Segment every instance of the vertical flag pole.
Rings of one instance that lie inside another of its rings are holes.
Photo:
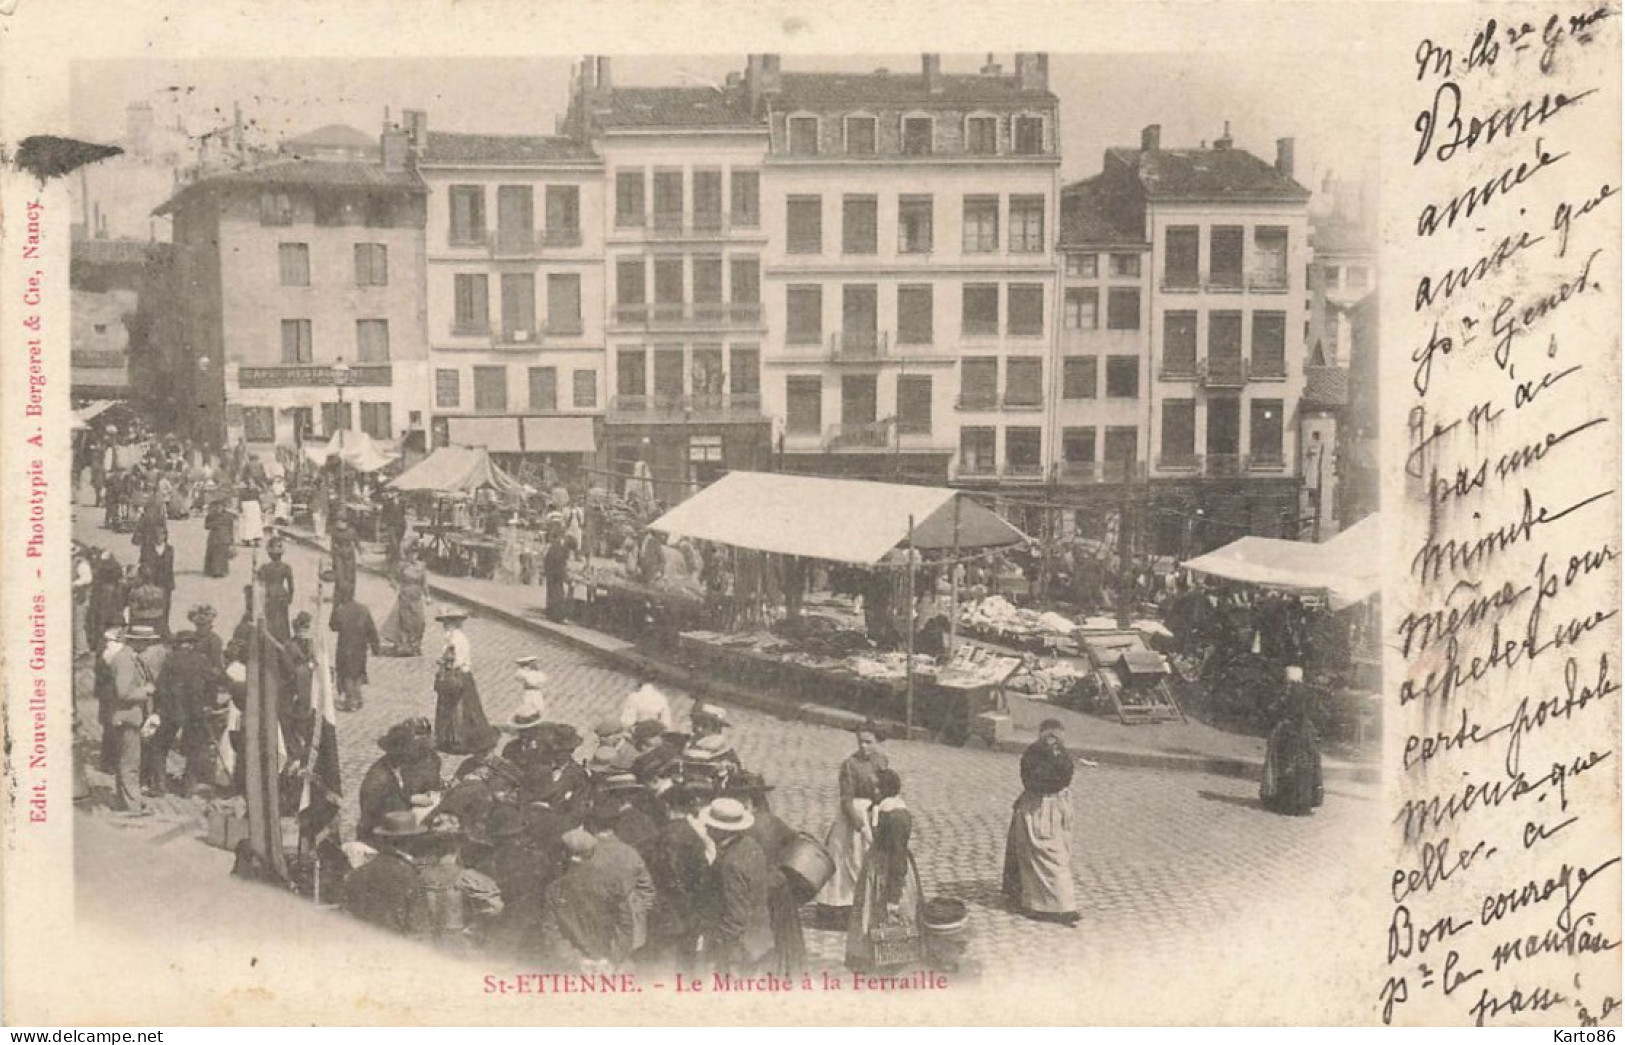
[[[915,677],[914,664],[915,628],[915,549],[913,537],[915,523],[914,516],[910,515],[908,521],[908,534],[906,542],[907,568],[907,607],[906,626],[907,630],[906,649],[907,656],[906,669],[906,724],[911,733],[914,722]]]

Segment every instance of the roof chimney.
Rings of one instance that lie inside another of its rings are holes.
[[[1047,91],[1048,56],[1044,53],[1018,53],[1015,58],[1015,71],[1018,91]]]
[[[940,55],[936,54],[922,54],[922,71],[925,87],[928,93],[941,93],[944,89],[944,84],[942,79]]]
[[[586,92],[596,87],[596,75],[597,65],[595,57],[591,55],[585,55],[582,60],[580,70],[580,87]]]
[[[428,128],[426,110],[407,109],[402,111],[402,128],[406,133],[414,149],[420,150],[426,147],[426,143]]]
[[[1215,140],[1214,147],[1217,150],[1222,151],[1231,149],[1233,145],[1230,128],[1230,121],[1226,120],[1224,123],[1224,131],[1223,136]]]
[[[1161,127],[1159,123],[1146,126],[1142,131],[1141,146],[1141,152],[1154,152],[1160,150],[1160,141]]]
[[[611,61],[610,57],[598,57],[596,61],[596,87],[601,92],[610,92],[613,88]]]
[[[768,95],[775,94],[781,90],[782,83],[780,69],[780,60],[778,54],[752,54],[747,57],[747,65],[745,80],[748,97],[753,113]]]
[[[1277,156],[1275,165],[1278,172],[1288,178],[1294,178],[1295,139],[1291,137],[1277,139]]]
[[[381,150],[384,173],[402,173],[406,170],[410,148],[410,138],[408,132],[393,126],[387,126],[381,135]]]
[[[981,75],[991,77],[996,77],[1002,75],[1002,67],[994,61],[995,55],[989,52],[986,63],[980,70]]]

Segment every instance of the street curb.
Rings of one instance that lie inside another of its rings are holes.
[[[624,651],[606,650],[566,631],[552,629],[546,622],[512,612],[438,586],[431,579],[425,586],[438,598],[590,654],[630,673],[642,674],[693,693],[704,692],[726,703],[745,707],[781,718],[850,731],[867,720],[865,715],[843,709],[791,700],[736,686],[716,678],[698,675],[687,668],[648,656],[632,647]],[[1262,761],[1228,756],[1191,755],[1069,745],[1071,754],[1104,765],[1126,768],[1170,770],[1257,780],[1262,772]],[[1378,767],[1324,761],[1323,777],[1373,785],[1381,780]],[[931,732],[918,726],[910,729],[899,723],[887,723],[893,739],[930,741]],[[324,553],[329,550],[313,537],[283,529],[284,538]],[[1007,739],[991,746],[991,750],[1020,754],[1031,739]],[[359,562],[357,568],[375,576],[387,576],[386,571]]]

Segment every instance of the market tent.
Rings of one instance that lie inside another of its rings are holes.
[[[370,473],[388,465],[397,455],[387,452],[365,432],[338,431],[326,445],[310,444],[305,446],[304,451],[308,459],[319,466],[337,456],[349,467],[357,471]]]
[[[121,402],[117,400],[99,400],[91,403],[73,412],[72,427],[76,429],[85,427],[92,420]]]
[[[427,491],[440,492],[468,492],[487,486],[503,492],[523,490],[523,486],[493,462],[484,447],[447,446],[438,449],[389,483],[389,488],[411,492]]]
[[[985,507],[951,489],[743,471],[730,473],[651,523],[649,527],[673,537],[697,539],[768,552],[865,565],[875,564],[908,540],[910,517],[915,521],[914,542],[919,549],[953,548],[957,513],[958,547],[968,550],[1017,544],[1026,536]]]
[[[1193,572],[1266,587],[1295,590],[1325,590],[1332,608],[1339,610],[1371,598],[1380,588],[1380,517],[1373,515],[1322,544],[1246,536],[1210,553],[1187,561],[1184,566]]]

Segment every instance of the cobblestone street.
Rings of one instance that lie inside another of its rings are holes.
[[[1352,784],[1333,784],[1318,814],[1304,819],[1272,815],[1259,808],[1255,782],[1196,773],[1107,767],[1080,767],[1074,782],[1075,865],[1084,921],[1075,929],[1031,922],[1004,911],[998,885],[1010,805],[1020,788],[1015,755],[894,740],[888,750],[916,818],[914,851],[928,895],[956,896],[969,903],[976,954],[989,969],[1035,968],[1087,970],[1128,951],[1188,961],[1204,946],[1219,956],[1240,925],[1262,933],[1260,918],[1292,912],[1305,937],[1281,942],[1281,953],[1312,953],[1323,944],[1326,922],[1311,911],[1335,913],[1338,904],[1362,883],[1363,865],[1351,855],[1354,841],[1366,835],[1377,804]],[[551,678],[549,717],[574,724],[588,735],[594,722],[615,711],[635,680],[582,652],[517,627],[477,616],[468,623],[483,702],[493,723],[507,717],[520,697],[512,659],[527,652],[540,655]],[[762,771],[775,786],[774,807],[790,824],[821,836],[835,813],[837,766],[853,747],[849,733],[735,708],[733,736],[746,767]],[[339,733],[347,818],[352,820],[360,778],[378,752],[373,740],[390,724],[408,715],[433,715],[432,675],[438,628],[431,622],[423,658],[373,658],[365,710],[340,716]],[[206,600],[220,609],[220,629],[228,634],[237,619],[252,553],[241,548],[229,579],[204,578],[202,526],[196,519],[171,524],[178,580],[171,625],[183,626],[187,607]],[[100,510],[76,509],[76,537],[114,550],[123,562],[134,558],[129,537],[100,529]],[[318,553],[290,543],[286,557],[296,572],[296,609],[307,608],[315,587]],[[381,624],[394,595],[383,579],[362,573],[358,594]],[[813,955],[836,964],[843,942],[838,933],[808,933]],[[689,696],[673,693],[679,721],[686,716]]]

